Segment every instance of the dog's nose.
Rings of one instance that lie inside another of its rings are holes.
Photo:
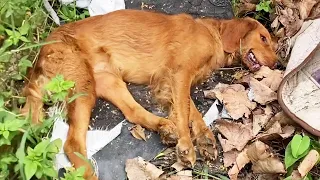
[[[284,69],[284,67],[280,61],[277,61],[273,67],[273,69],[280,69],[280,70]]]

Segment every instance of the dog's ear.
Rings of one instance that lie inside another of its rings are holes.
[[[222,21],[220,25],[220,33],[222,40],[223,48],[225,52],[229,53],[233,53],[238,49],[240,48],[240,40],[245,37],[245,36],[248,32],[253,30],[256,29],[257,25],[258,25],[257,22],[249,18],[246,18],[242,19],[237,19]]]

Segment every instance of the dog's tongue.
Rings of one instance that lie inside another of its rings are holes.
[[[257,63],[258,64],[254,64],[251,68],[252,71],[254,72],[258,71],[261,67],[261,65]]]

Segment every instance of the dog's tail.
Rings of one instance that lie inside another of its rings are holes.
[[[48,78],[45,77],[41,72],[41,67],[37,67],[29,69],[28,76],[25,86],[23,90],[23,94],[26,98],[26,102],[24,106],[21,110],[21,114],[32,119],[32,123],[38,123],[42,121],[43,113],[43,86],[48,82]]]

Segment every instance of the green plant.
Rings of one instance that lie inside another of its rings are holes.
[[[85,167],[81,167],[77,169],[72,168],[68,168],[67,171],[68,172],[64,174],[64,178],[61,178],[61,180],[86,180],[83,177],[85,171]]]
[[[55,26],[52,22],[44,9],[42,0],[2,0],[0,3],[0,178],[5,180],[10,179],[54,179],[58,176],[53,164],[55,156],[61,146],[61,141],[57,140],[50,142],[51,132],[55,118],[44,117],[43,122],[36,125],[32,124],[30,117],[24,117],[19,114],[18,108],[20,103],[24,103],[25,98],[20,95],[21,80],[25,77],[28,68],[32,66],[37,59],[39,52],[39,48],[43,45],[56,42],[44,42],[45,39]],[[72,93],[74,82],[64,80],[62,75],[53,79],[46,87],[47,94],[44,98],[47,104],[54,103],[65,100],[69,92]],[[73,21],[82,19],[88,16],[88,11],[80,11],[71,5],[64,8],[64,13],[68,13],[68,19]],[[70,169],[65,175],[70,178],[71,177],[81,175],[81,170]],[[83,94],[79,93],[69,98],[67,102],[71,102]],[[52,4],[59,12],[62,7],[57,5],[57,1],[53,0]]]
[[[46,118],[41,125],[32,125],[29,118],[25,118],[21,116],[13,111],[10,111],[6,108],[4,99],[0,95],[0,151],[6,151],[6,153],[1,154],[0,165],[0,179],[5,179],[14,178],[30,180],[34,177],[38,179],[52,179],[57,178],[57,173],[53,163],[56,155],[60,150],[62,143],[60,139],[55,140],[50,142],[49,138],[50,130],[53,124],[53,118]],[[59,75],[47,84],[47,89],[59,94],[59,95],[49,97],[58,97],[54,100],[56,101],[64,100],[68,94],[67,92],[74,86],[74,82],[70,81],[64,81],[62,76]],[[82,176],[84,171],[82,168],[75,170],[70,169],[65,175],[65,179],[83,179]]]
[[[50,93],[46,93],[44,99],[45,102],[49,102],[51,100],[53,104],[54,103],[65,100],[66,96],[67,97],[69,89],[73,88],[75,84],[73,81],[64,80],[64,77],[61,75],[57,75],[56,77],[52,78],[52,80],[45,86],[45,90],[46,90]]]
[[[270,12],[272,8],[271,9],[270,3],[271,5],[271,1],[269,0],[263,0],[259,2],[260,3],[256,5],[256,11],[264,11],[268,13]]]
[[[61,148],[62,142],[60,139],[51,142],[47,139],[42,141],[33,148],[28,147],[27,150],[27,155],[24,160],[24,169],[26,176],[27,180],[31,179],[31,177],[35,175],[38,179],[40,179],[44,176],[55,178],[57,177],[57,172],[53,167],[53,162],[55,154],[58,153],[60,148]]]
[[[285,150],[285,166],[288,172],[287,174],[287,178],[285,179],[289,179],[291,178],[291,174],[293,170],[295,164],[300,160],[301,160],[313,149],[317,150],[319,153],[320,147],[320,143],[314,140],[311,140],[310,137],[305,135],[303,136],[296,134],[291,141],[290,141]],[[310,174],[303,178],[306,180],[311,180],[312,178]]]
[[[73,90],[75,83],[72,81],[64,80],[64,79],[63,75],[59,75],[59,74],[53,78],[52,79],[45,87],[45,90],[47,90],[47,92],[44,96],[44,102],[48,104],[53,104],[62,101],[66,100],[67,97],[68,99],[68,101],[66,102],[70,103],[80,96],[86,95],[85,93],[81,93],[73,94],[69,92]],[[68,97],[69,93],[73,95],[70,97]]]
[[[89,16],[89,14],[88,10],[85,10],[81,11],[76,8],[75,3],[72,3],[68,5],[62,5],[58,12],[58,16],[63,20],[66,22],[73,22],[79,20],[84,19]]]

